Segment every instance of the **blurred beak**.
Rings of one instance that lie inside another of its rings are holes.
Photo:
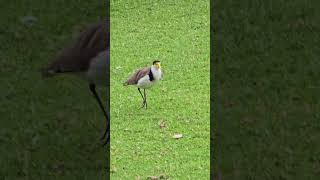
[[[161,66],[158,62],[156,65],[157,70],[158,69],[162,68],[161,67]]]

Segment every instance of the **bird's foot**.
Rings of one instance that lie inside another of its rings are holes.
[[[104,140],[108,135],[109,138],[110,134],[110,123],[109,125],[107,121],[107,125],[108,124],[104,130],[104,132],[100,138],[100,140]]]
[[[104,147],[106,145],[110,142],[110,136],[107,136],[107,138],[99,140],[102,142],[102,146]]]
[[[106,130],[102,136],[100,137],[100,141],[102,141],[103,145],[104,146],[109,143],[110,137],[110,135],[108,131]]]
[[[143,101],[142,106],[139,108],[141,109],[147,106],[147,105],[146,101]]]
[[[105,132],[100,138],[100,141],[104,140],[106,136]]]

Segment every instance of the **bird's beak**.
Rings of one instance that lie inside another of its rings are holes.
[[[160,69],[161,67],[160,63],[157,63],[156,65],[157,69]]]

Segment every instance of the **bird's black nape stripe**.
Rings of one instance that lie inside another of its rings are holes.
[[[149,80],[152,81],[154,80],[154,77],[152,72],[150,68],[149,75],[148,73],[149,77]]]
[[[161,62],[159,60],[155,60],[154,62],[153,60],[153,65],[156,65],[154,64]]]

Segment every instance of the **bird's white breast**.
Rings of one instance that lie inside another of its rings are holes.
[[[156,84],[160,79],[161,81],[162,73],[160,69],[156,70],[153,66],[151,69],[153,76],[154,79],[151,82],[150,79],[149,75],[146,75],[139,80],[136,86],[140,88],[146,89],[150,88]]]
[[[145,76],[139,80],[136,86],[140,88],[146,89],[150,88],[157,82],[156,80],[152,81],[150,81],[149,75],[147,75]]]

